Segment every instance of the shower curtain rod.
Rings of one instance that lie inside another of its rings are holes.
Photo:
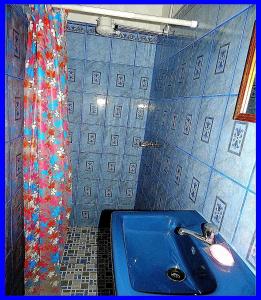
[[[112,10],[100,8],[86,6],[80,5],[52,5],[53,7],[66,9],[72,12],[86,13],[88,14],[99,15],[115,17],[127,19],[144,21],[163,24],[182,26],[187,27],[196,28],[199,22],[195,21],[185,20],[168,18],[148,15],[139,14],[135,13]]]

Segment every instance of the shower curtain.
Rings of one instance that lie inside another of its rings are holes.
[[[67,98],[68,94],[67,79],[67,57],[65,35],[67,15],[66,11],[55,9],[50,5],[30,5],[28,35],[24,89],[24,144],[23,161],[24,183],[24,221],[25,243],[25,257],[24,270],[26,295],[60,295],[60,265],[71,208],[72,191],[71,186],[71,171],[69,147],[67,112]]]

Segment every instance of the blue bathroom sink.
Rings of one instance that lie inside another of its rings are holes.
[[[178,227],[184,227],[201,233],[201,224],[207,222],[195,211],[179,211],[147,212],[135,211],[129,212],[119,211],[112,214],[112,242],[113,262],[115,285],[117,295],[251,295],[255,294],[255,277],[240,258],[232,251],[236,264],[232,267],[224,269],[219,265],[207,254],[206,249],[207,245],[189,236],[180,236],[174,231]],[[218,236],[218,242],[224,242],[220,236]]]

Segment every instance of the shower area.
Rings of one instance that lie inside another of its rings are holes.
[[[175,20],[176,25],[155,24],[143,20],[143,26],[131,26],[131,21],[119,18],[114,25],[111,20],[117,17],[92,16],[94,21],[99,17],[98,25],[85,18],[86,14],[70,11],[66,29],[66,40],[68,55],[68,136],[70,144],[70,160],[72,167],[72,209],[60,268],[61,280],[61,295],[114,295],[114,287],[111,257],[110,216],[114,210],[195,210],[218,227],[222,235],[244,260],[251,270],[255,273],[255,124],[232,120],[255,17],[255,5],[161,5],[161,18]],[[6,5],[6,79],[5,168],[6,272],[6,294],[19,295],[24,294],[23,277],[23,267],[24,261],[22,156],[23,146],[23,91],[28,22],[26,5]],[[248,232],[243,230],[248,223]]]

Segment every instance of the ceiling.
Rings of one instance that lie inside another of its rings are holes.
[[[126,12],[132,12],[134,13],[150,15],[164,17],[169,17],[171,6],[172,6],[172,11],[171,16],[172,14],[172,18],[182,6],[182,5],[142,5],[85,5],[84,6],[98,7],[101,8]],[[117,24],[132,27],[139,28],[144,30],[155,31],[160,31],[163,29],[164,25],[149,23],[142,22],[137,20],[133,21],[114,18]],[[70,20],[77,21],[96,24],[96,19],[97,21],[98,16],[88,14],[80,13],[76,13],[70,12],[68,18]]]

